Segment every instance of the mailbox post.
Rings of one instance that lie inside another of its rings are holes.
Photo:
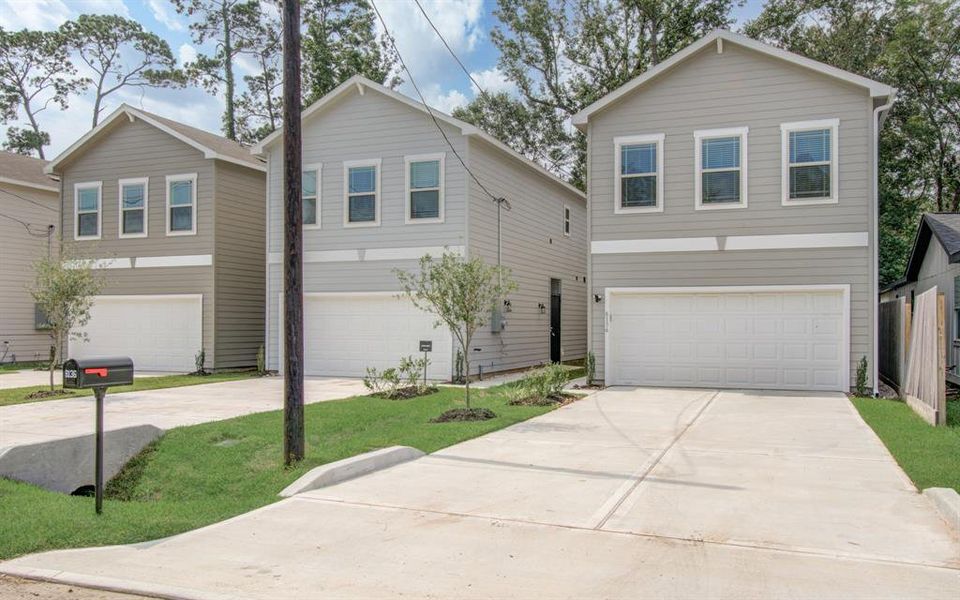
[[[104,418],[104,400],[108,386],[131,385],[133,382],[134,369],[132,360],[127,357],[111,357],[109,358],[69,359],[63,363],[63,387],[74,389],[93,389],[96,402],[95,469],[95,514],[102,514],[103,482],[103,440]]]

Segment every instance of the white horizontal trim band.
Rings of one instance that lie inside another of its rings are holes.
[[[170,267],[212,266],[212,255],[206,254],[204,255],[186,255],[172,256],[140,257],[136,258],[135,264],[136,268]]]
[[[351,262],[389,260],[416,260],[427,253],[433,256],[439,256],[446,252],[451,252],[462,256],[464,252],[464,246],[453,246],[447,247],[438,246],[434,247],[413,247],[339,250],[319,251],[307,251],[303,253],[303,261],[307,263],[328,262]],[[282,256],[281,252],[270,252],[267,257],[270,264],[280,264]]]
[[[705,251],[714,251],[719,250],[719,245],[716,237],[692,237],[684,238],[648,239],[595,241],[591,243],[591,253],[596,254],[639,253]]]
[[[849,247],[866,247],[869,243],[869,236],[867,232],[850,232],[846,233],[791,234],[779,235],[731,236],[726,239],[725,250],[793,249],[814,248]]]

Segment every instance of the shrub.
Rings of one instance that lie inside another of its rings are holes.
[[[522,379],[517,382],[510,394],[510,402],[515,404],[530,401],[548,401],[562,396],[563,388],[567,381],[567,371],[561,364],[552,364],[531,371]]]
[[[867,358],[863,355],[857,366],[855,388],[855,392],[857,396],[864,397],[868,396],[869,392],[867,388],[867,366],[868,368]]]
[[[399,375],[405,387],[410,388],[415,388],[417,393],[423,393],[428,387],[423,378],[423,374],[430,363],[429,358],[423,357],[415,359],[411,356],[407,356],[402,358],[398,367]]]
[[[256,358],[256,366],[258,375],[262,376],[266,374],[265,357],[265,350],[264,345],[261,344],[258,350]]]
[[[206,374],[205,365],[205,349],[201,348],[195,355],[195,374],[200,375]]]
[[[380,371],[372,367],[367,367],[366,371],[366,375],[363,379],[364,386],[373,393],[379,395],[389,398],[395,395],[400,386],[400,376],[395,368],[390,368]]]
[[[588,386],[593,385],[596,374],[596,360],[595,355],[592,351],[588,351],[585,361],[586,383]]]

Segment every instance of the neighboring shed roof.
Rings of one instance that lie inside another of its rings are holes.
[[[950,263],[960,263],[960,213],[925,213],[921,219],[914,245],[907,267],[903,283],[908,283],[916,281],[930,241],[935,238],[947,254]]]
[[[29,156],[7,152],[0,152],[0,183],[9,183],[45,191],[59,192],[59,187],[56,180],[44,172],[47,161]]]
[[[585,199],[585,193],[558,177],[542,166],[520,154],[502,142],[473,125],[455,118],[375,82],[359,75],[355,75],[304,109],[301,115],[301,121],[305,122],[325,109],[347,94],[355,90],[362,94],[367,90],[371,90],[407,105],[428,115],[432,114],[439,121],[459,129],[462,135],[469,137],[475,137],[484,141],[528,168],[562,186],[582,199]],[[267,148],[278,142],[282,135],[282,129],[277,129],[249,151],[255,154],[263,154]]]
[[[890,97],[896,91],[890,86],[796,54],[726,30],[716,30],[680,51],[583,109],[572,117],[572,124],[580,129],[585,128],[590,117],[618,101],[646,83],[688,59],[707,46],[716,43],[720,49],[724,42],[732,43],[826,75],[867,89],[872,97]]]
[[[49,163],[46,168],[47,173],[55,172],[63,163],[89,143],[97,139],[118,119],[124,116],[130,120],[139,119],[157,128],[202,152],[205,158],[222,160],[265,172],[266,168],[262,160],[251,154],[248,149],[238,143],[218,135],[151,113],[123,104],[91,130]]]

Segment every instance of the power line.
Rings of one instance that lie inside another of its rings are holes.
[[[29,223],[15,217],[0,212],[0,216],[9,219],[18,223],[24,227],[29,235],[39,238],[44,237],[48,237],[51,233],[50,229],[52,225],[45,226]],[[35,232],[30,229],[32,227],[45,227],[46,232],[41,234]]]
[[[489,191],[469,168],[446,134],[435,115],[415,81],[400,52],[374,0],[369,1],[384,29],[386,36],[397,55],[399,62],[408,76],[411,84],[414,88],[432,120],[434,124],[449,147],[460,163],[466,171],[477,184],[494,202],[500,203],[504,200],[496,196]]]
[[[28,202],[42,208],[55,212],[59,212],[58,209],[49,206],[19,195],[15,193],[5,189],[0,189],[0,192],[3,192],[27,202]]]
[[[489,93],[482,87],[449,44],[426,12],[419,0],[414,0],[420,11],[447,50],[467,76],[472,83],[478,90],[482,96],[491,97]],[[556,169],[568,177],[572,178],[571,174],[555,160],[552,159],[543,152],[538,150],[536,154],[541,158],[549,163]]]

